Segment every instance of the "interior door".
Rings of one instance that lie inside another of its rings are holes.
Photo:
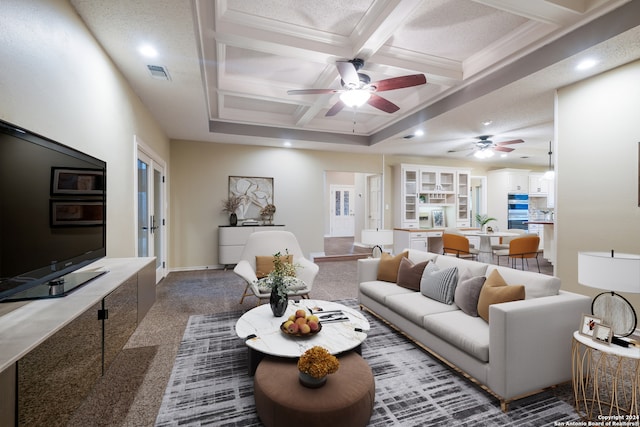
[[[368,194],[367,207],[368,211],[366,228],[371,229],[383,229],[381,210],[381,175],[369,175],[367,178],[367,184]]]
[[[333,185],[330,187],[331,197],[331,203],[330,232],[332,237],[347,237],[354,236],[354,229],[355,229],[353,197],[354,193],[354,186],[343,186]]]
[[[165,182],[164,163],[154,159],[144,151],[138,150],[137,169],[137,257],[156,257],[156,284],[166,275],[165,248],[165,220],[164,203],[165,197],[164,186]]]

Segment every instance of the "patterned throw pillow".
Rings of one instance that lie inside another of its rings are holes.
[[[377,276],[377,280],[390,282],[397,283],[398,272],[401,260],[404,258],[408,257],[408,251],[403,252],[403,253],[393,256],[385,252],[382,253],[379,263],[378,268]]]
[[[436,264],[430,263],[424,269],[420,284],[420,292],[425,296],[435,300],[449,305],[453,303],[454,299],[454,294],[457,282],[457,267],[453,267],[441,270]]]
[[[411,290],[418,291],[420,290],[420,283],[423,272],[429,261],[426,261],[415,264],[407,258],[402,258],[398,272],[397,285]]]

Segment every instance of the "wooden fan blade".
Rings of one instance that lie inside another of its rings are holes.
[[[326,117],[333,116],[334,116],[339,112],[345,107],[345,104],[340,100],[330,108],[325,115]]]
[[[422,74],[416,74],[414,75],[408,75],[394,78],[390,78],[372,83],[370,85],[375,87],[377,92],[398,89],[402,88],[411,87],[424,84],[427,82],[426,77]]]
[[[399,110],[398,106],[383,98],[373,93],[372,93],[367,103],[372,106],[385,112],[389,113],[393,113]]]
[[[496,143],[496,145],[500,146],[505,145],[513,144],[522,143],[525,141],[521,139],[516,139],[514,140],[513,140],[501,142]]]
[[[331,89],[304,89],[302,90],[288,90],[287,93],[289,95],[296,95],[317,94],[329,94],[334,93],[343,92],[343,90]]]
[[[494,151],[509,152],[514,151],[514,149],[513,148],[498,146],[496,146],[492,148]]]
[[[349,61],[337,61],[336,64],[339,73],[346,86],[351,86],[356,87],[360,85],[360,81],[355,66]]]

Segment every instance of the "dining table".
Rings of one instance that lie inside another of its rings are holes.
[[[478,249],[479,252],[477,257],[478,261],[486,263],[492,263],[493,259],[493,255],[491,238],[510,237],[518,236],[518,233],[510,232],[494,231],[490,232],[477,230],[464,230],[460,232],[467,237],[476,236],[480,238],[480,246]]]

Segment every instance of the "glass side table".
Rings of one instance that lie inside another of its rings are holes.
[[[640,348],[634,347],[625,348],[614,344],[610,345],[602,344],[594,341],[589,337],[580,334],[576,331],[573,335],[572,346],[572,377],[576,411],[584,420],[597,421],[609,420],[627,423],[632,426],[640,425],[638,406],[638,396],[640,381]]]

